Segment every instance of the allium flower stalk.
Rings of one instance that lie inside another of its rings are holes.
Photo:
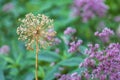
[[[21,24],[17,29],[17,33],[19,36],[19,38],[17,38],[26,42],[26,43],[25,47],[26,46],[28,50],[33,50],[34,44],[36,44],[36,80],[38,80],[38,53],[40,49],[41,48],[45,48],[51,44],[52,44],[53,40],[54,42],[54,37],[56,33],[54,30],[53,24],[53,20],[48,18],[47,16],[40,14],[39,14],[36,16],[31,13],[30,13],[26,15],[24,19],[20,19]]]
[[[98,36],[102,41],[106,43],[106,42],[110,42],[109,41],[110,36],[114,34],[113,30],[110,29],[106,27],[106,28],[103,29],[102,32],[97,32],[99,31],[95,32],[95,36]]]
[[[74,0],[74,5],[72,9],[73,10],[72,13],[73,11],[72,16],[81,16],[84,22],[86,22],[90,19],[96,16],[100,16],[101,17],[105,15],[108,9],[108,7],[104,2],[104,0]]]

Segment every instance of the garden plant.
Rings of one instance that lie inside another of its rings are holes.
[[[120,9],[119,4],[120,6],[120,0],[0,0],[0,80],[120,80]]]

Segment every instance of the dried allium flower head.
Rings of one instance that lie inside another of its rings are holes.
[[[17,29],[17,33],[19,36],[19,38],[17,38],[26,42],[26,46],[28,50],[33,50],[33,45],[35,41],[38,41],[40,44],[39,48],[40,46],[40,48],[44,48],[50,45],[53,40],[54,42],[54,37],[56,33],[54,30],[53,24],[53,20],[48,18],[48,17],[42,14],[38,14],[36,17],[34,14],[30,13],[26,15],[24,19],[22,19],[18,20],[22,23],[21,24]]]

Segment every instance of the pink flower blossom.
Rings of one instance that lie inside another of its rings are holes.
[[[3,45],[0,49],[0,53],[2,54],[7,53],[9,53],[10,49],[11,48],[7,45]]]

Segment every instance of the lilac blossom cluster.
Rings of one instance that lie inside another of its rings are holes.
[[[97,36],[104,42],[109,42],[109,40],[110,36],[114,34],[114,32],[110,29],[106,27],[106,28],[103,29],[102,32],[97,32],[99,31],[95,32],[95,36]]]
[[[110,45],[103,50],[100,50],[99,44],[95,44],[95,45],[90,44],[88,47],[88,50],[86,50],[87,55],[88,53],[88,58],[85,59],[83,63],[80,64],[80,67],[85,67],[87,69],[84,73],[87,75],[83,76],[88,80],[92,79],[93,80],[99,79],[100,80],[120,80],[120,44],[118,43],[111,43]]]
[[[70,49],[69,47],[68,52],[72,53],[77,51],[79,47],[82,43],[82,40],[78,40],[77,42],[74,41],[70,43]]]
[[[11,48],[7,45],[3,45],[0,49],[0,54],[3,54],[6,53],[4,54],[9,53],[10,49]]]
[[[65,35],[71,35],[75,33],[76,31],[77,30],[71,27],[68,27],[64,32]]]
[[[108,7],[104,2],[104,0],[74,0],[74,6],[72,7],[72,11],[71,15],[74,16],[81,16],[83,20],[83,22],[86,22],[90,19],[96,16],[96,15],[102,17],[105,15],[108,9]]]

